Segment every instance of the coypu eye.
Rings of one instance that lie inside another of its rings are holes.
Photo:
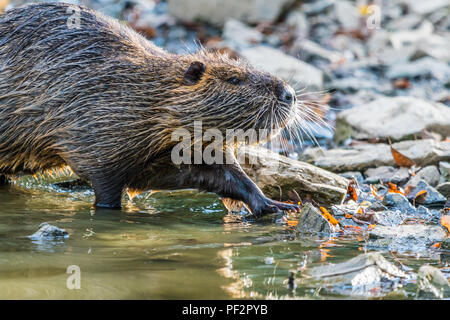
[[[241,85],[243,82],[244,81],[236,77],[233,77],[227,80],[230,84],[235,85]]]

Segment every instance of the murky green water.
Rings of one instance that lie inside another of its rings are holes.
[[[330,262],[344,261],[365,251],[365,240],[353,237],[336,239],[322,238],[300,238],[292,228],[274,222],[272,217],[257,222],[244,220],[238,216],[227,216],[216,195],[185,192],[158,193],[148,197],[141,196],[121,211],[94,211],[91,205],[93,198],[92,191],[65,192],[61,190],[54,190],[48,185],[22,182],[16,185],[0,188],[0,298],[5,299],[225,299],[236,298],[356,298],[350,294],[319,287],[304,281],[293,290],[288,288],[287,283],[291,271],[299,273],[303,269]],[[26,237],[39,229],[41,222],[46,222],[68,230],[70,238],[60,241],[33,241]],[[420,257],[412,253],[395,257],[401,262],[415,269],[425,262],[437,264],[436,258],[428,255]],[[69,276],[66,272],[69,265],[79,266],[81,273],[81,289],[69,290],[65,284]],[[414,298],[415,288],[407,286],[383,296],[390,298]]]

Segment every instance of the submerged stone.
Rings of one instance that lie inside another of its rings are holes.
[[[28,237],[33,240],[58,240],[66,238],[70,237],[69,236],[68,232],[64,229],[51,225],[46,222],[45,222],[40,225],[40,229],[36,232]]]
[[[450,294],[450,285],[448,280],[438,268],[429,265],[425,265],[420,267],[417,277],[417,286],[419,290],[424,292],[433,294],[435,298],[441,299]]]
[[[374,252],[363,254],[342,263],[325,265],[306,270],[303,274],[305,278],[313,278],[320,283],[325,283],[327,287],[337,288],[337,290],[351,295],[372,296],[374,293],[390,287],[395,287],[398,282],[402,280],[406,280],[410,277],[403,271],[384,258],[380,253]]]

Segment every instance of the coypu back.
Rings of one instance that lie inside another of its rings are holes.
[[[133,131],[142,119],[139,115],[139,98],[152,91],[152,81],[158,81],[158,69],[168,67],[170,55],[127,27],[90,9],[60,3],[50,4],[33,4],[10,10],[0,16],[0,172],[6,173],[23,172],[29,173],[63,165],[72,157],[68,153],[77,153],[83,146],[83,153],[76,155],[82,158],[85,153],[101,153],[99,160],[119,161],[120,151],[117,147],[129,145],[129,141],[121,141],[120,132],[125,129],[133,136]],[[69,19],[74,13],[74,8],[80,12],[80,29],[69,25]],[[76,168],[78,163],[69,163]],[[142,131],[136,135],[142,136]]]

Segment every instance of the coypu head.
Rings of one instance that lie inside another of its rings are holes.
[[[287,126],[299,118],[297,97],[295,91],[284,81],[270,74],[259,71],[242,60],[234,60],[225,55],[203,51],[192,55],[180,56],[178,63],[182,65],[179,69],[184,71],[178,75],[178,87],[174,90],[176,94],[177,108],[182,116],[184,127],[195,121],[202,121],[203,129],[216,128],[225,136],[227,129],[257,130],[264,129],[268,130],[268,138],[277,134],[283,128]]]

